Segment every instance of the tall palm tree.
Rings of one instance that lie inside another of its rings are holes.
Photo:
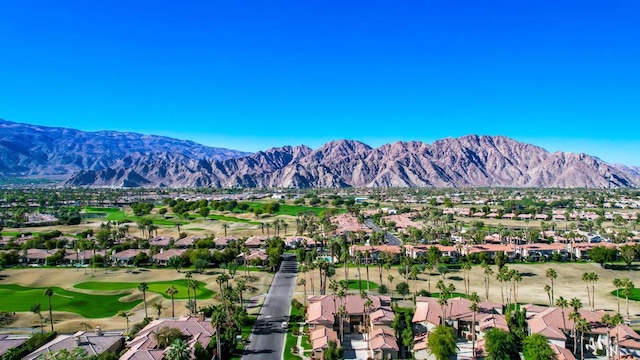
[[[485,293],[485,301],[489,302],[489,299],[490,277],[493,275],[493,271],[487,263],[483,263],[482,267],[483,267],[484,271],[484,275]]]
[[[172,309],[172,317],[175,318],[175,309],[174,296],[178,293],[178,289],[173,285],[172,285],[164,292],[169,295],[171,299]]]
[[[187,360],[191,359],[191,352],[186,341],[182,339],[177,339],[167,348],[167,352],[165,354],[165,360]]]
[[[189,306],[190,307],[191,303],[191,296],[189,284],[192,278],[192,273],[193,272],[189,271],[185,273],[185,277],[187,280],[187,289],[188,303],[187,303]],[[191,309],[189,309],[189,315],[191,315],[192,314]]]
[[[227,234],[227,231],[229,227],[229,224],[225,223],[222,226],[224,231],[224,235],[226,238]]]
[[[601,323],[607,326],[607,337],[608,341],[607,346],[607,359],[611,359],[611,330],[623,322],[621,315],[617,313],[615,315],[611,315],[607,313],[608,314],[604,314],[601,320]]]
[[[302,278],[298,281],[298,285],[302,285],[304,290],[304,305],[306,309],[307,303],[307,296],[306,283],[306,279]]]
[[[634,288],[635,286],[634,284],[630,279],[626,278],[623,282],[623,292],[626,298],[626,309],[627,319],[630,319],[629,304],[629,299],[631,292]]]
[[[222,359],[221,355],[221,343],[220,334],[222,330],[226,323],[227,317],[225,312],[221,306],[216,306],[213,311],[211,321],[215,328],[216,332],[216,337],[217,353],[216,357],[218,360]]]
[[[145,315],[145,320],[148,316],[147,309],[146,296],[146,292],[149,288],[148,284],[145,282],[141,282],[138,286],[138,290],[142,292],[143,296],[144,311]]]
[[[586,283],[587,295],[590,308],[591,306],[591,297],[589,285],[590,279],[590,273],[586,272],[582,274],[582,281]]]
[[[599,275],[594,272],[591,272],[590,275],[590,279],[592,287],[591,292],[592,299],[591,300],[592,310],[595,310],[595,281],[596,283],[599,279]]]
[[[575,326],[576,330],[580,332],[580,348],[581,360],[584,360],[584,334],[590,331],[591,330],[590,325],[590,323],[583,318],[580,318]],[[575,344],[574,346],[575,349]],[[575,339],[574,342],[575,343]]]
[[[565,312],[565,308],[569,307],[569,304],[567,300],[561,296],[556,300],[556,301],[555,305],[561,309],[563,324],[563,330],[566,331],[566,323]]]
[[[194,280],[190,280],[188,284],[188,286],[193,292],[193,313],[197,315],[197,291],[199,287],[199,286],[198,282]]]
[[[555,303],[554,290],[554,281],[558,276],[557,272],[556,270],[552,268],[548,268],[545,273],[545,276],[550,280],[551,294],[551,304]]]
[[[620,290],[623,286],[623,280],[619,279],[620,278],[615,278],[613,281],[614,288],[615,286],[616,288],[617,308],[617,312],[620,313],[620,298],[619,296]]]
[[[126,311],[119,311],[117,314],[117,316],[122,317],[126,319],[126,333],[128,337],[129,331],[129,317],[133,315],[133,313]]]
[[[551,288],[548,284],[544,286],[544,290],[548,297],[549,303],[550,308],[552,305],[551,292]]]
[[[44,294],[48,298],[49,312],[49,317],[51,328],[52,333],[54,330],[53,326],[54,320],[52,316],[52,307],[51,298],[54,294],[53,290],[50,288],[46,288]]]
[[[476,341],[476,333],[475,329],[476,319],[476,314],[479,310],[478,302],[480,301],[478,294],[474,292],[470,295],[469,299],[472,302],[469,308],[473,313],[472,326],[472,359],[476,359],[476,351],[475,347]]]
[[[467,261],[466,261],[462,263],[461,268],[463,271],[464,278],[463,280],[465,288],[465,294],[469,295],[469,286],[470,288],[469,279],[469,274],[471,270],[471,263]]]

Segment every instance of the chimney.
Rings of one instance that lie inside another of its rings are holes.
[[[96,326],[95,333],[96,336],[102,336],[103,334],[103,333],[100,326]]]
[[[75,336],[74,337],[74,343],[75,347],[79,347],[81,342],[80,337],[79,335]]]
[[[197,318],[198,321],[204,321],[204,314],[202,313],[198,313]]]

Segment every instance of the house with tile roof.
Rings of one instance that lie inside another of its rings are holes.
[[[186,316],[176,319],[160,319],[152,321],[140,331],[127,345],[127,351],[120,358],[120,360],[158,360],[163,359],[167,349],[161,346],[154,335],[157,331],[165,327],[178,329],[182,334],[187,343],[188,348],[193,352],[195,344],[198,343],[205,349],[207,349],[212,338],[215,337],[215,329],[209,320],[201,316],[199,317]]]
[[[120,332],[103,332],[98,326],[94,332],[85,332],[81,331],[68,335],[59,335],[55,338],[42,346],[23,358],[25,360],[33,360],[48,359],[50,355],[64,349],[70,352],[75,348],[80,347],[86,350],[88,356],[96,356],[108,352],[119,353],[124,347],[124,339]]]

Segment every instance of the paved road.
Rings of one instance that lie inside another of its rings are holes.
[[[243,356],[243,360],[264,360],[268,359],[279,360],[283,359],[283,351],[286,334],[286,330],[282,329],[281,325],[283,321],[288,321],[293,293],[295,287],[298,268],[297,261],[294,254],[284,254],[285,258],[282,263],[280,269],[275,276],[262,306],[249,341],[249,345],[245,350]]]
[[[385,231],[385,240],[388,245],[399,246],[403,245],[402,244],[401,240],[394,235],[390,233],[387,231]],[[382,229],[374,223],[372,219],[366,219],[365,221],[365,225],[366,225],[370,228],[375,231],[380,231],[384,230]]]

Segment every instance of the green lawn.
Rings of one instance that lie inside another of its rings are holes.
[[[139,283],[131,282],[84,282],[75,285],[74,287],[80,289],[102,291],[127,290],[139,291],[137,289]],[[178,289],[178,293],[173,297],[176,299],[187,299],[187,279],[181,279],[179,280],[170,281],[148,282],[149,292],[153,292],[161,294],[165,298],[170,299],[170,296],[165,293],[166,289],[173,285]],[[196,280],[199,286],[197,290],[197,299],[210,299],[214,292],[205,288],[205,283]]]
[[[291,324],[287,332],[283,357],[283,359],[288,360],[297,360],[301,359],[300,357],[291,353],[291,348],[297,345],[297,341],[298,337],[293,335],[292,332],[294,328],[298,328],[300,327],[296,324]]]
[[[361,288],[364,290],[367,290],[367,281],[365,280],[349,280],[348,288],[351,290],[358,290]],[[378,288],[378,284],[377,284],[373,282],[369,281],[369,288],[370,290],[374,290]],[[360,286],[361,283],[361,287]]]
[[[635,288],[631,290],[629,298],[630,300],[639,301],[640,301],[640,288]],[[622,288],[619,292],[619,297],[626,299],[626,297]],[[615,290],[610,293],[614,296],[618,295],[616,290]]]
[[[280,204],[279,211],[274,214],[277,215],[286,215],[297,216],[301,212],[313,212],[319,215],[323,212],[327,210],[328,208],[319,207],[303,206]],[[246,202],[249,206],[248,212],[252,212],[256,208],[262,209],[266,203],[260,202]],[[346,210],[342,208],[337,208],[337,213],[346,213]]]
[[[175,224],[179,222],[183,225],[189,224],[188,222],[181,219],[165,218],[159,215],[148,215],[140,217],[136,216],[132,214],[128,215],[124,213],[121,209],[111,208],[85,207],[84,209],[86,213],[93,214],[100,214],[104,216],[105,220],[122,222],[124,220],[128,220],[134,222],[143,218],[152,220],[154,225],[174,226]]]
[[[87,294],[69,291],[56,287],[52,287],[54,294],[51,298],[53,311],[64,311],[76,313],[87,318],[97,318],[110,317],[115,315],[122,310],[129,310],[141,302],[141,300],[129,302],[121,302],[120,298],[129,294],[109,295],[101,295]],[[14,312],[29,312],[32,305],[39,302],[43,313],[48,310],[48,299],[44,294],[45,288],[30,288],[8,283],[7,285],[0,285],[0,310],[4,310]]]

